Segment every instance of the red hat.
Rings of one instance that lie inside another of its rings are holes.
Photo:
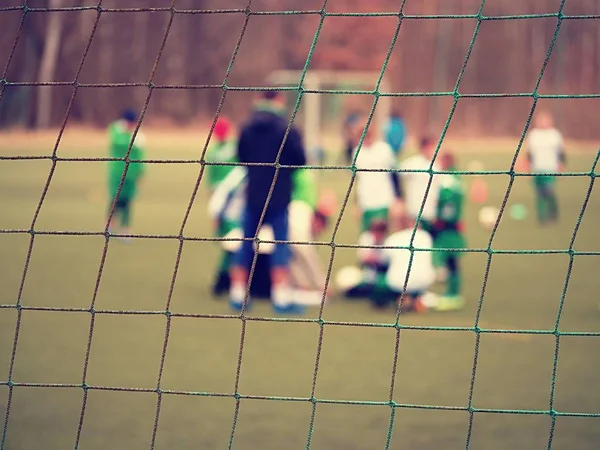
[[[231,124],[228,119],[224,118],[225,117],[221,117],[217,119],[214,128],[213,133],[216,138],[220,140],[223,140],[228,137],[231,128]]]

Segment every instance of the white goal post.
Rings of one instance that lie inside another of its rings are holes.
[[[309,90],[359,90],[370,91],[375,89],[377,81],[380,76],[380,72],[370,71],[313,70],[312,70],[308,70],[303,81],[303,88]],[[324,137],[322,116],[323,108],[323,100],[328,94],[309,94],[303,96],[302,101],[300,119],[306,147],[310,154],[323,146]],[[272,72],[266,80],[271,86],[298,86],[302,75],[302,71],[292,70],[280,70]],[[374,115],[376,131],[380,132],[391,111],[391,97],[380,97]],[[380,92],[390,92],[384,79],[380,86]],[[371,106],[375,98],[367,95],[360,95]],[[339,117],[340,123],[345,118]]]

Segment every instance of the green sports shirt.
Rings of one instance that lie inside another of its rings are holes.
[[[233,140],[227,140],[215,143],[208,148],[206,156],[206,162],[211,163],[233,163],[237,162],[237,143]],[[231,165],[207,165],[206,168],[208,179],[208,184],[210,189],[215,189],[218,184],[224,180],[227,176],[236,166]]]
[[[112,158],[125,158],[130,146],[132,135],[132,130],[128,129],[123,121],[119,120],[108,126],[109,150],[109,156]],[[137,190],[137,183],[145,171],[144,164],[140,162],[131,162],[128,167],[120,194],[120,198],[133,198]],[[125,172],[126,165],[126,161],[108,161],[108,186],[110,195],[114,198],[118,190]],[[143,160],[144,156],[143,141],[145,140],[139,131],[129,154],[129,160]]]
[[[309,205],[314,211],[317,207],[318,195],[317,191],[316,180],[313,172],[308,169],[298,169],[293,172],[293,180],[292,201],[300,201]]]
[[[443,175],[440,185],[439,197],[437,207],[437,219],[445,224],[458,224],[462,218],[464,198],[464,189],[460,177],[457,175],[451,174],[453,175]]]

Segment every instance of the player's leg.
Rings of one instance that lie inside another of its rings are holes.
[[[132,199],[128,197],[120,198],[121,206],[120,213],[121,211],[120,218],[120,222],[121,232],[124,234],[131,234],[131,213]],[[122,238],[122,242],[130,242],[129,238]]]
[[[462,289],[462,277],[460,271],[460,253],[450,252],[446,260],[446,264],[448,269],[448,277],[445,295],[439,297],[435,309],[439,311],[449,311],[462,309],[464,306],[464,299],[461,295]]]
[[[401,294],[388,285],[387,280],[387,274],[381,273],[376,276],[375,282],[372,287],[370,292],[369,299],[373,306],[378,309],[384,309],[390,306],[399,296]]]
[[[115,226],[117,222],[122,220],[121,217],[123,212],[124,204],[123,198],[119,197],[115,203],[114,196],[108,206],[107,215],[110,219],[108,228],[110,233],[116,232],[116,226]],[[111,212],[113,209],[113,202],[114,204],[114,211],[111,217]]]
[[[295,314],[304,312],[304,307],[294,303],[293,291],[290,282],[290,272],[289,267],[291,256],[291,249],[289,244],[277,242],[275,246],[274,250],[271,256],[271,298],[274,311],[281,314]],[[275,241],[289,241],[288,211],[286,210],[268,218],[268,222],[272,228]]]
[[[221,252],[221,256],[214,282],[212,290],[214,295],[219,296],[229,291],[231,285],[229,273],[233,255],[233,253],[222,249]],[[237,223],[231,221],[223,220],[219,225],[217,232],[217,237],[222,238],[226,236],[230,232],[237,227]]]
[[[253,240],[243,240],[239,249],[233,256],[230,274],[231,285],[229,293],[229,302],[231,307],[237,311],[241,310],[245,301],[250,269],[255,255]],[[242,223],[243,237],[247,239],[255,238],[257,231],[258,223],[260,219],[260,214],[247,209],[243,213]],[[247,303],[251,300],[248,298]],[[248,308],[249,304],[245,307]]]
[[[549,207],[548,200],[548,192],[547,192],[545,176],[541,175],[534,175],[535,198],[537,217],[539,224],[543,224],[547,222],[548,218],[548,212]]]
[[[548,176],[546,182],[546,187],[548,202],[548,215],[549,219],[554,221],[558,220],[559,216],[558,200],[556,193],[556,177],[552,176]]]

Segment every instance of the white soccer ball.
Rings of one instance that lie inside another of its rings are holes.
[[[492,229],[497,221],[499,214],[499,209],[495,207],[491,206],[487,206],[480,209],[479,214],[479,219],[480,225],[486,229]]]
[[[352,288],[357,286],[361,282],[362,278],[362,272],[359,267],[353,266],[345,266],[338,271],[335,277],[335,285],[338,290],[342,291],[346,291]]]

